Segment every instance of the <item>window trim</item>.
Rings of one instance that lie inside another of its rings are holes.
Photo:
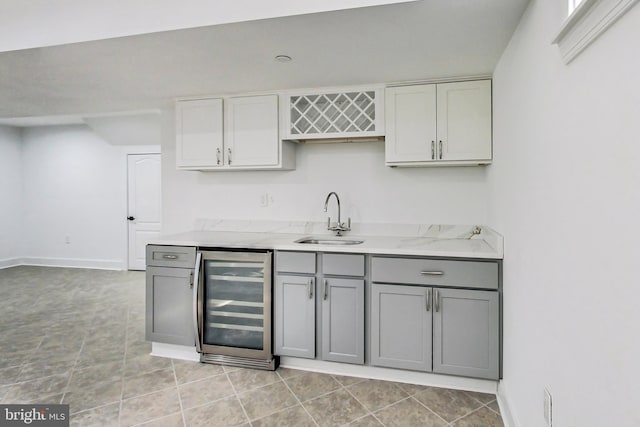
[[[584,50],[640,0],[582,0],[562,25],[558,33],[552,43],[558,45],[560,52],[565,64],[569,64],[574,58]]]

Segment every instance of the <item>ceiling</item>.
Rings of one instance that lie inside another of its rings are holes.
[[[50,116],[87,116],[118,112],[147,110],[168,107],[177,97],[372,83],[380,83],[491,75],[529,0],[424,0],[413,2],[234,23],[38,48],[0,52],[0,117],[5,124],[38,123],[33,117]],[[273,60],[277,54],[286,54],[294,59],[288,64]]]

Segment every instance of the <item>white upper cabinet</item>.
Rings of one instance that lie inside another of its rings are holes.
[[[279,139],[278,98],[275,94],[266,96],[236,97],[227,99],[225,107],[225,144],[227,165],[235,168],[255,166],[277,166],[279,161]]]
[[[439,157],[444,160],[455,161],[478,160],[478,161],[491,160],[492,156],[492,120],[491,97],[491,84],[490,80],[441,84],[437,85],[437,120]]]
[[[376,138],[384,136],[384,90],[380,87],[354,88],[348,88],[313,90],[283,96],[286,107],[285,126],[285,139],[299,141],[318,139]]]
[[[387,88],[385,93],[386,141],[386,164],[390,166],[437,166],[490,164],[492,159],[492,137],[491,80],[486,80]]]
[[[295,165],[294,143],[280,141],[279,128],[278,95],[262,95],[258,96],[230,97],[210,99],[176,101],[176,164],[178,169],[195,170],[218,170],[293,169]]]
[[[436,85],[422,85],[391,88],[387,89],[385,95],[386,109],[386,130],[385,147],[387,163],[400,162],[414,162],[418,160],[430,160],[435,159],[435,142],[437,138],[436,125]]]
[[[176,105],[176,164],[178,168],[191,169],[218,167],[222,166],[223,134],[223,99],[205,99],[201,100],[179,101]]]

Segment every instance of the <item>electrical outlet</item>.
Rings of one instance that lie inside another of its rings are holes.
[[[267,192],[260,195],[259,206],[262,207],[267,207],[273,204],[274,200],[272,195]]]
[[[65,244],[69,244],[71,243],[70,238],[69,234],[68,236],[67,234],[65,237]]]
[[[545,388],[544,391],[544,418],[547,426],[552,427],[552,397],[549,391]]]

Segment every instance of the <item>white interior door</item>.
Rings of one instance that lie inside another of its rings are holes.
[[[130,154],[128,158],[128,266],[129,270],[145,270],[145,247],[150,240],[159,234],[161,222],[161,167],[160,154]]]

